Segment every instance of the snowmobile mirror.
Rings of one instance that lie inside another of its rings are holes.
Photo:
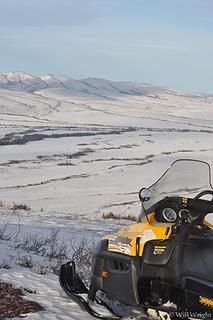
[[[142,188],[139,192],[139,198],[141,202],[142,202],[150,200],[151,196],[151,194],[150,190],[146,188]]]

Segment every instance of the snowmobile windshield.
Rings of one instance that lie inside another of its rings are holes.
[[[192,198],[202,191],[207,190],[213,190],[211,182],[211,170],[209,165],[207,162],[196,160],[183,159],[174,161],[171,166],[153,185],[148,188],[151,193],[151,196],[149,200],[143,202],[143,206],[147,214],[151,212],[155,204],[166,197],[187,197]],[[207,199],[209,199],[207,195]]]

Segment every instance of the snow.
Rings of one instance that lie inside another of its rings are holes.
[[[151,185],[177,158],[189,158],[206,160],[213,166],[213,149],[212,145],[213,131],[213,96],[180,92],[157,86],[127,82],[118,82],[93,78],[77,80],[68,77],[49,74],[35,77],[21,72],[0,73],[0,199],[5,207],[0,209],[0,225],[7,225],[7,233],[15,235],[19,232],[17,242],[27,234],[49,234],[52,228],[59,228],[61,241],[69,242],[72,237],[79,241],[84,237],[97,241],[105,234],[114,231],[131,222],[123,221],[107,221],[102,218],[103,214],[111,211],[117,214],[138,216],[140,209],[137,193],[139,189]],[[1,261],[6,258],[9,250],[13,258],[12,269],[6,270],[0,269],[0,278],[18,285],[29,287],[38,292],[33,299],[44,304],[45,312],[32,315],[28,319],[67,319],[88,319],[75,304],[69,301],[62,293],[58,285],[57,277],[53,275],[39,275],[36,268],[30,271],[16,266],[17,253],[14,249],[14,237],[9,241],[0,241]],[[27,204],[31,210],[13,212],[10,208],[14,202]],[[36,262],[41,258],[33,256]]]
[[[81,319],[84,320],[93,319],[91,317],[81,310],[79,306],[66,297],[59,285],[57,276],[51,274],[44,276],[35,273],[31,271],[25,270],[20,269],[16,268],[16,270],[6,270],[0,269],[0,276],[1,280],[11,283],[17,287],[21,286],[36,292],[35,294],[26,294],[27,299],[38,302],[39,304],[43,306],[44,310],[37,313],[30,313],[25,319],[35,320],[39,319],[64,320],[68,319],[77,320]]]

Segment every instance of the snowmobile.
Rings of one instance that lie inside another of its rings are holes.
[[[98,244],[94,254],[92,265],[91,282],[88,288],[81,279],[75,269],[75,262],[71,261],[61,266],[59,279],[61,286],[68,296],[75,301],[92,316],[99,319],[118,319],[122,317],[113,308],[113,304],[109,304],[110,299],[117,300],[132,310],[137,310],[135,319],[150,319],[147,309],[154,309],[159,315],[161,311],[168,313],[171,319],[205,318],[213,319],[213,212],[213,188],[211,182],[211,169],[207,162],[198,160],[182,159],[174,161],[170,168],[152,185],[148,188],[142,188],[139,193],[141,204],[141,210],[138,223],[123,228],[116,233],[105,236]]]

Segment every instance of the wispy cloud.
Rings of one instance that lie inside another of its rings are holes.
[[[191,53],[191,49],[188,47],[182,47],[174,46],[167,44],[157,44],[153,43],[153,44],[149,43],[139,44],[141,43],[135,44],[127,44],[115,42],[110,42],[99,43],[98,47],[96,41],[92,42],[91,42],[87,45],[87,49],[89,52],[93,52],[106,55],[117,56],[121,56],[119,57],[125,56],[134,57],[141,56],[141,54],[155,53],[156,55],[160,53],[168,54],[177,53],[183,54],[187,54]]]
[[[90,0],[92,1],[84,0],[38,0],[34,1],[30,0],[0,0],[0,25],[5,26],[36,26],[61,25],[84,25],[89,23],[97,19],[99,19],[104,12],[104,0]]]

